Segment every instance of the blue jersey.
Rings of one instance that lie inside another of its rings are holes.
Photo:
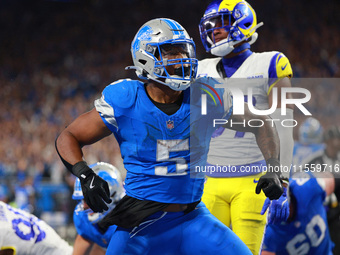
[[[87,213],[83,210],[79,209],[81,207],[81,203],[79,203],[75,209],[74,211],[73,218],[74,224],[78,234],[84,238],[95,243],[104,248],[108,248],[107,247],[113,234],[116,230],[117,227],[115,225],[111,225],[104,234],[99,229],[97,225],[98,224],[93,224],[89,221]]]
[[[294,175],[290,183],[290,190],[296,199],[297,208],[295,208],[295,215],[292,222],[279,225],[269,224],[267,228],[264,241],[263,250],[274,252],[278,255],[300,255],[304,254],[327,255],[332,254],[332,250],[334,246],[330,238],[330,235],[328,229],[326,212],[323,204],[326,194],[322,187],[319,184],[316,178],[309,172],[302,172]]]
[[[201,115],[200,96],[203,92],[198,87],[203,86],[212,88],[214,81],[207,86],[202,84],[211,80],[204,78],[201,85],[197,84],[196,89],[188,89],[183,92],[183,101],[178,111],[171,115],[168,115],[155,106],[149,98],[142,82],[135,80],[120,80],[106,87],[103,92],[101,99],[95,100],[95,106],[105,124],[114,134],[120,146],[122,156],[127,173],[125,181],[126,194],[141,200],[148,200],[166,203],[189,203],[199,201],[203,191],[204,175],[193,176],[190,171],[191,165],[205,165],[211,135],[214,130],[212,118],[229,118],[232,106],[230,94],[222,89],[213,89],[219,99],[220,106],[215,108],[214,114]],[[212,109],[212,102],[216,102],[214,98],[208,101],[208,109]]]
[[[322,154],[325,148],[325,145],[321,143],[317,144],[309,144],[307,145],[297,142],[294,144],[293,157],[293,164],[297,170],[301,169],[305,169],[304,164],[308,163],[318,155]]]

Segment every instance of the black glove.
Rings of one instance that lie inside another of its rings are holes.
[[[94,212],[102,212],[108,209],[107,203],[111,203],[109,187],[106,181],[104,180],[96,174],[95,174],[93,170],[87,166],[86,162],[82,161],[75,164],[72,168],[72,173],[78,177],[80,181],[85,202]]]
[[[270,159],[268,160],[267,161],[267,173],[260,178],[256,187],[256,194],[260,194],[261,190],[262,189],[265,194],[270,200],[279,199],[280,197],[283,193],[283,189],[280,177],[281,173],[280,168],[280,164],[278,160],[276,159]]]

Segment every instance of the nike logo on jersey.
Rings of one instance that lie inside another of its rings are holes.
[[[96,186],[92,184],[94,183],[93,182],[95,177],[93,175],[93,177],[90,184],[90,189],[94,188]]]
[[[285,64],[282,68],[281,66],[282,71],[284,71],[288,64],[287,62],[286,65]]]
[[[253,181],[254,183],[258,183],[260,181],[255,179]]]

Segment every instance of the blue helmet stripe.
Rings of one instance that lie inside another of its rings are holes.
[[[178,23],[173,21],[174,20],[166,19],[161,19],[161,20],[166,22],[170,27],[172,29],[173,35],[177,35],[181,36],[183,35],[184,37],[184,30],[182,26]]]

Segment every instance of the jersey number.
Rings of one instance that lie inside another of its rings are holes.
[[[40,228],[38,224],[37,223],[38,220],[32,217],[29,217],[23,214],[16,210],[11,209],[13,208],[8,207],[8,209],[15,213],[15,214],[20,216],[20,218],[13,219],[12,222],[12,227],[15,232],[16,235],[23,240],[27,240],[28,241],[35,238],[35,243],[37,243],[41,241],[46,238],[46,233],[42,230]]]
[[[188,165],[185,159],[180,157],[174,158],[170,158],[170,152],[174,152],[185,151],[189,150],[189,139],[181,140],[182,139],[178,139],[174,140],[157,140],[157,144],[156,159],[157,162],[175,162],[176,164],[176,172],[170,173],[168,171],[168,166],[156,166],[155,169],[155,175],[169,176],[178,175],[185,175],[187,174],[186,170],[188,169]]]
[[[291,240],[287,243],[286,248],[287,252],[291,255],[298,255],[307,254],[309,253],[310,247],[309,243],[306,240],[308,236],[310,243],[312,247],[316,247],[320,245],[320,244],[323,240],[325,236],[326,229],[326,225],[323,219],[320,215],[315,215],[307,225],[305,230],[305,234],[301,233],[297,235]]]

